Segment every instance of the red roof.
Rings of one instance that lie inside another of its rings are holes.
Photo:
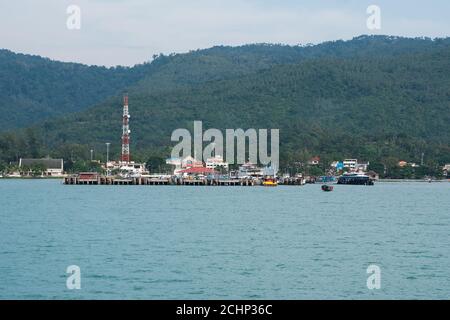
[[[185,170],[180,171],[179,173],[197,174],[204,174],[215,173],[215,170],[210,168],[198,167],[193,167]]]

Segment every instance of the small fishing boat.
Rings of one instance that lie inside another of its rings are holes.
[[[276,179],[272,178],[265,178],[263,182],[263,186],[272,187],[278,186],[278,181],[277,183]]]
[[[333,191],[334,187],[329,185],[322,185],[321,189],[326,192],[330,192]]]

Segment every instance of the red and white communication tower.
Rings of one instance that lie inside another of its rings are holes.
[[[121,160],[124,164],[128,164],[130,161],[130,133],[131,133],[129,125],[129,120],[130,118],[128,104],[128,95],[124,95],[123,116],[123,124],[122,145],[122,151]]]

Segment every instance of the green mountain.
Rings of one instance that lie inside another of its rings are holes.
[[[139,64],[131,68],[121,67],[109,68],[54,61],[41,57],[14,53],[7,50],[0,50],[0,111],[3,115],[0,120],[0,132],[28,126],[43,120],[81,111],[104,101],[108,98],[127,90],[131,93],[154,93],[167,91],[182,87],[189,87],[209,81],[229,79],[249,74],[278,65],[296,63],[309,59],[324,57],[348,58],[357,57],[396,55],[404,53],[423,52],[448,45],[448,39],[433,41],[429,39],[414,39],[391,37],[362,36],[350,41],[340,41],[328,42],[315,46],[294,46],[263,44],[234,47],[219,46],[210,49],[193,51],[186,54],[157,55],[152,63]]]
[[[36,123],[41,120],[83,110],[92,105],[100,102],[110,96],[118,93],[126,87],[142,78],[146,72],[146,65],[140,65],[133,68],[118,67],[114,68],[109,68],[70,63],[59,62],[40,57],[14,53],[7,50],[0,50],[0,111],[3,115],[0,119],[0,131],[23,127]]]
[[[450,39],[411,39],[391,37],[360,37],[350,41],[337,41],[316,46],[294,47],[275,45],[252,45],[240,47],[219,47],[191,52],[187,54],[157,57],[151,64],[135,67],[145,69],[138,80],[126,88],[130,96],[132,136],[132,153],[139,159],[145,160],[151,156],[168,156],[171,149],[170,134],[176,128],[191,128],[194,120],[202,120],[205,128],[280,128],[282,161],[286,167],[297,161],[303,161],[312,155],[320,155],[327,161],[337,158],[350,157],[384,162],[399,158],[419,162],[423,152],[430,164],[450,162],[450,132],[447,127],[450,122]],[[115,95],[83,111],[45,122],[20,133],[8,133],[0,137],[0,147],[4,161],[12,161],[20,155],[30,154],[39,155],[50,154],[67,158],[86,157],[88,150],[92,148],[103,152],[105,142],[113,142],[112,153],[118,156],[121,130],[121,96]]]

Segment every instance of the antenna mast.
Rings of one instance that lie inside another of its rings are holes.
[[[122,151],[121,160],[125,165],[129,164],[130,160],[130,133],[131,133],[129,125],[129,120],[130,118],[128,104],[128,94],[124,95],[123,104],[123,123],[122,144]]]

